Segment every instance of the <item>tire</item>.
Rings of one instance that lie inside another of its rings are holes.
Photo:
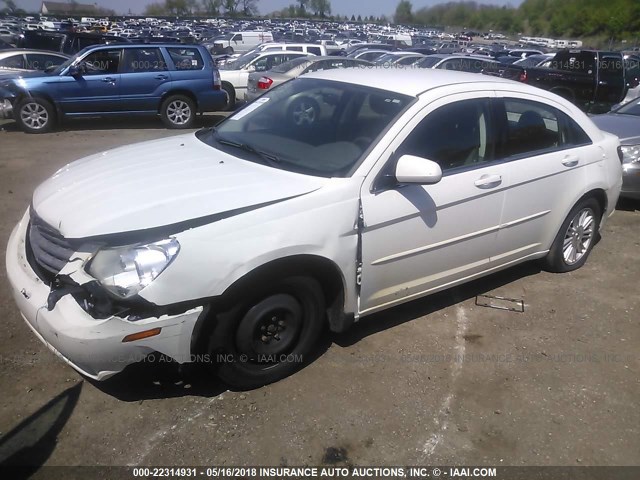
[[[55,109],[51,103],[44,99],[36,97],[32,97],[23,99],[19,102],[14,110],[14,117],[20,129],[27,133],[37,134],[50,132],[53,128],[56,120],[56,114]]]
[[[257,388],[287,377],[303,367],[316,347],[325,323],[325,305],[323,292],[318,282],[311,277],[292,276],[280,281],[272,282],[272,286],[238,306],[218,316],[216,325],[208,341],[208,353],[217,376],[231,387],[242,390]]]
[[[320,106],[316,100],[308,96],[304,96],[296,99],[291,103],[287,110],[287,117],[290,123],[299,128],[306,128],[314,125],[319,120],[320,114]]]
[[[563,223],[556,237],[548,254],[543,260],[543,265],[546,270],[559,273],[573,271],[584,265],[597,239],[600,221],[602,213],[600,205],[595,198],[591,197],[583,200],[574,206]]]
[[[236,95],[235,88],[231,85],[227,83],[222,83],[222,89],[226,92],[227,96],[227,103],[223,109],[223,111],[232,111],[235,109],[236,99]]]
[[[169,128],[176,129],[182,129],[191,128],[196,118],[196,106],[194,101],[190,98],[184,95],[173,95],[169,97],[162,103],[160,111],[163,123]]]

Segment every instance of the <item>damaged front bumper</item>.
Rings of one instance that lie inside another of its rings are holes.
[[[97,380],[103,380],[123,370],[126,366],[141,361],[152,352],[159,352],[181,363],[192,361],[191,340],[195,325],[203,310],[201,305],[179,314],[145,318],[133,321],[114,315],[104,319],[96,319],[84,310],[71,295],[62,296],[51,310],[46,307],[51,288],[38,277],[27,260],[25,238],[29,220],[28,213],[14,229],[9,240],[6,256],[7,272],[13,295],[20,311],[27,324],[44,344],[64,361],[84,375]],[[122,341],[128,336],[159,329],[158,334],[132,341]]]

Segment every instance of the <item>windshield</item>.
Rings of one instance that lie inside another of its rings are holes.
[[[627,103],[620,107],[613,112],[620,114],[625,114],[629,115],[640,116],[640,100],[636,99]]]
[[[297,67],[306,63],[310,62],[309,58],[305,57],[300,57],[288,61],[281,64],[271,69],[272,72],[279,73],[285,73]]]
[[[204,130],[198,133],[198,138],[213,147],[244,159],[295,172],[324,177],[345,177],[351,175],[363,155],[382,133],[406,108],[415,99],[409,96],[363,86],[312,78],[298,78],[285,83],[260,97],[222,122],[214,131]]]
[[[232,62],[229,62],[219,67],[220,69],[225,70],[239,70],[245,67],[252,61],[260,56],[262,52],[251,53],[242,55]]]

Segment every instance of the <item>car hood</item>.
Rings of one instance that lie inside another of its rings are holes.
[[[180,225],[178,231],[248,210],[308,193],[320,189],[329,179],[304,175],[269,167],[238,158],[209,146],[198,139],[194,133],[122,147],[94,155],[65,166],[37,188],[33,195],[32,208],[39,217],[69,239],[91,237]]]
[[[632,115],[617,114],[613,113],[611,114],[606,114],[593,116],[591,119],[600,129],[613,134],[619,137],[622,144],[631,144],[640,143],[640,118]]]

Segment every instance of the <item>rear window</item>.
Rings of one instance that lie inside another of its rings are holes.
[[[179,48],[166,48],[177,70],[202,70],[204,67],[204,62],[197,48]]]
[[[272,71],[278,73],[285,73],[309,61],[308,57],[299,57],[285,62],[273,68]]]

